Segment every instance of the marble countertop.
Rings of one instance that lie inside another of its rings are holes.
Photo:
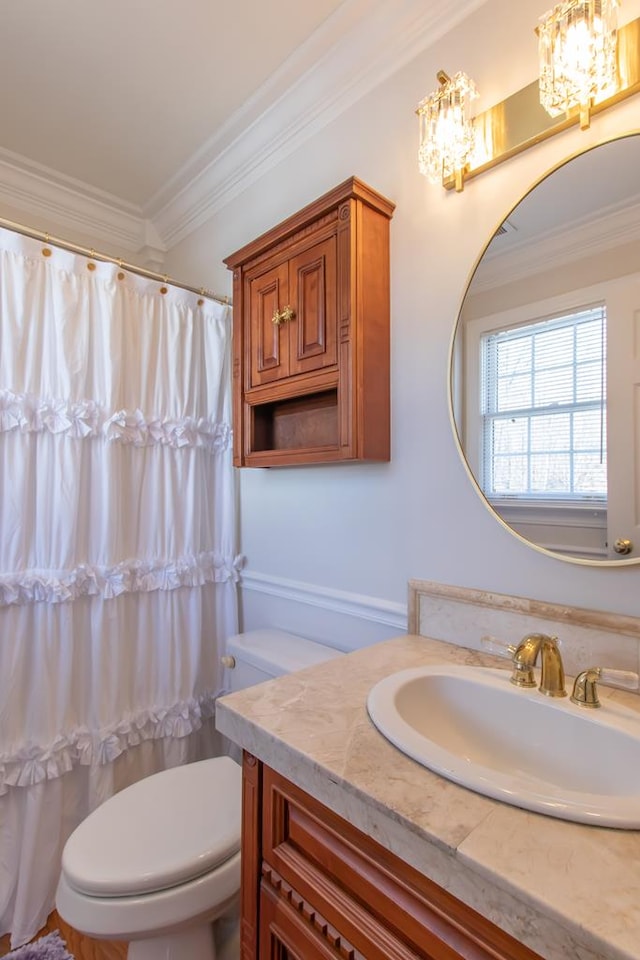
[[[425,769],[394,748],[373,726],[365,709],[369,689],[384,676],[408,667],[446,662],[506,667],[504,661],[461,647],[416,636],[403,636],[218,699],[216,719],[218,730],[234,741],[548,960],[640,960],[640,832],[586,826],[531,813],[473,793]],[[640,699],[636,695],[602,690],[603,698],[608,695],[640,711]]]

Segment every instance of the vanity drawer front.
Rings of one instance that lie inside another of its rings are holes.
[[[369,911],[368,907],[360,903],[337,886],[326,881],[314,887],[314,877],[309,877],[310,889],[305,886],[312,899],[308,899],[288,883],[264,861],[260,905],[261,913],[261,938],[260,960],[273,957],[273,942],[287,943],[293,957],[299,954],[303,960],[319,957],[336,960],[453,960],[461,955],[456,952],[432,953],[420,948],[414,949],[411,944],[392,933],[387,922],[383,923]],[[308,944],[308,949],[300,949],[300,943]],[[265,941],[265,927],[269,927],[270,931]]]
[[[375,960],[419,958],[423,960],[541,960],[538,956],[486,919],[273,771],[263,767],[262,883],[289,899],[288,889],[317,911],[329,926],[338,930],[359,955]]]
[[[292,903],[281,889],[277,892],[264,883],[260,895],[260,960],[360,960],[361,956],[334,930],[328,927],[316,913],[300,907],[300,898],[294,896]]]

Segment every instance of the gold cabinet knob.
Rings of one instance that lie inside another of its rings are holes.
[[[633,548],[633,544],[631,540],[623,538],[619,538],[615,541],[613,549],[616,553],[622,555],[627,555],[632,552]]]
[[[230,655],[223,655],[220,659],[222,666],[231,669],[235,668],[236,662],[234,657]]]
[[[277,325],[291,321],[295,316],[295,311],[289,304],[281,310],[276,309],[272,317],[272,322]]]

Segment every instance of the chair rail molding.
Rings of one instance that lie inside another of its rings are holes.
[[[324,587],[244,569],[241,574],[240,588],[311,606],[381,624],[403,633],[407,630],[407,604],[382,599],[328,587]]]

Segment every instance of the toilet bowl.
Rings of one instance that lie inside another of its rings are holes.
[[[130,941],[128,960],[177,959],[208,960],[215,957],[212,923],[234,905],[240,885],[241,768],[229,757],[219,757],[160,772],[136,783],[107,800],[79,825],[65,845],[56,899],[57,911],[71,926],[92,937]]]
[[[242,779],[240,766],[227,755],[177,767],[146,777],[111,797],[79,824],[65,845],[55,904],[63,920],[91,938],[129,941],[128,960],[236,960],[239,954],[236,915],[240,885],[240,856]],[[237,635],[229,643],[225,661],[231,675],[230,686],[235,690],[340,654],[337,650],[279,631],[269,630]]]

